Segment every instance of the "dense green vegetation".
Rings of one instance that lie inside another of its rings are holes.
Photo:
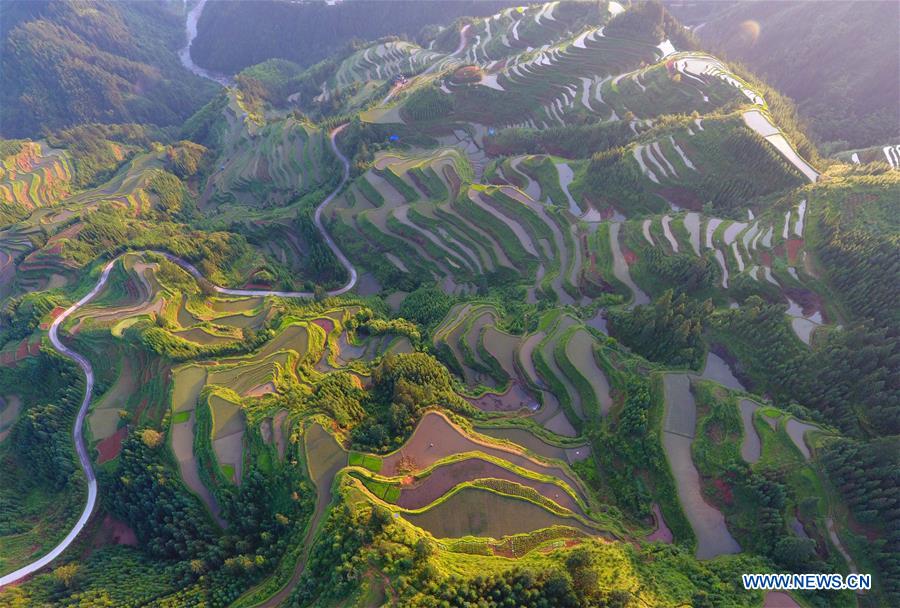
[[[182,17],[176,4],[158,4],[99,2],[84,4],[61,1],[40,3],[21,2],[22,7],[10,8],[12,27],[4,33],[2,61],[4,74],[17,74],[3,88],[0,108],[3,137],[36,136],[45,131],[91,122],[118,123],[130,122],[160,125],[178,125],[211,97],[216,86],[181,69],[176,53],[183,44]]]
[[[899,542],[897,520],[898,516],[897,507],[900,502],[898,479],[900,475],[899,447],[895,438],[885,438],[867,444],[846,439],[836,439],[823,447],[822,461],[832,481],[847,502],[854,516],[861,524],[876,527],[883,536],[883,540],[876,549],[873,558],[878,568],[887,600],[892,601],[900,596],[900,571],[897,559]]]
[[[652,361],[658,361],[674,367],[686,366],[696,369],[702,362],[705,352],[702,337],[704,320],[713,310],[712,301],[698,302],[682,293],[676,297],[671,290],[666,292],[651,305],[637,307],[631,311],[611,311],[609,320],[613,334],[625,344]]]
[[[386,357],[382,364],[373,371],[374,382],[370,415],[353,432],[354,447],[363,449],[385,451],[398,447],[412,431],[421,414],[423,408],[433,404],[457,410],[466,410],[465,402],[453,391],[450,373],[435,358],[423,353],[413,353]]]
[[[876,588],[858,598],[864,608],[897,603],[897,444],[900,396],[898,175],[883,162],[854,165],[822,160],[806,137],[791,101],[748,72],[695,50],[696,40],[658,3],[561,2],[517,7],[506,2],[384,3],[209,2],[203,13],[193,55],[202,66],[234,75],[220,91],[177,67],[188,6],[53,0],[4,6],[4,128],[32,139],[0,139],[0,527],[0,576],[40,558],[65,536],[87,500],[71,427],[89,385],[83,444],[97,474],[99,500],[87,525],[50,568],[0,592],[0,605],[451,607],[760,607],[765,596],[742,589],[741,572],[873,572]],[[851,607],[852,592],[791,593],[805,606]],[[75,303],[57,333],[75,361],[47,338],[54,316]]]
[[[45,292],[38,292],[24,295],[18,298],[12,299],[7,302],[5,307],[0,313],[3,322],[0,331],[0,346],[10,341],[18,341],[32,334],[40,323],[42,318],[62,302],[59,298]]]
[[[718,313],[713,320],[714,334],[737,355],[746,374],[783,403],[798,402],[815,408],[827,415],[827,419],[847,431],[890,435],[896,434],[897,356],[897,343],[888,331],[857,325],[843,332],[831,334],[821,346],[810,352],[795,339],[784,319],[782,306],[768,305],[755,296],[746,300],[740,308]]]

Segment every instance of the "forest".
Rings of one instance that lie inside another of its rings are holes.
[[[884,71],[885,9],[859,8],[874,37],[838,58],[822,49],[862,28],[846,7],[826,7],[813,19],[804,7],[567,0],[522,5],[499,1],[169,2],[48,1],[6,3],[0,30],[6,86],[0,94],[0,575],[0,606],[571,608],[872,608],[900,604],[900,444],[900,212],[900,148],[875,134],[888,105],[859,101],[895,85]],[[871,574],[871,590],[760,590],[745,588],[742,573]],[[725,23],[756,20],[758,39],[783,50],[737,47]],[[817,110],[829,90],[852,111]]]

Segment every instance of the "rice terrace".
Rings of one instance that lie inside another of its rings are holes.
[[[793,3],[567,0],[517,5],[506,0],[153,1],[51,0],[3,3],[0,159],[0,606],[612,608],[667,607],[865,608],[900,605],[900,93],[900,52],[891,58],[883,23],[900,23],[900,6],[889,2]],[[836,575],[843,588],[750,587],[742,574]],[[851,64],[822,50],[825,40],[858,59]],[[827,112],[810,90],[834,94]]]

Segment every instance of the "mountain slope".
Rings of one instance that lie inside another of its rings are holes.
[[[509,0],[446,0],[441,2],[357,0],[331,5],[321,2],[294,3],[277,0],[209,2],[198,24],[198,35],[192,47],[192,56],[199,65],[215,71],[229,74],[271,58],[288,59],[304,66],[313,64],[343,47],[352,40],[372,40],[388,35],[415,36],[423,26],[431,24],[447,24],[457,17],[468,15],[478,16],[489,15],[513,2]]]
[[[671,3],[670,8],[694,29],[705,48],[721,52],[727,58],[742,62],[796,101],[800,115],[808,122],[811,133],[828,151],[888,143],[900,135],[900,56],[897,46],[897,25],[900,21],[900,3],[864,0],[852,2],[795,2]]]
[[[746,71],[701,50],[659,4],[588,0],[514,7],[425,29],[414,43],[395,35],[350,45],[308,68],[277,58],[243,69],[176,132],[142,125],[76,125],[38,140],[0,140],[0,200],[11,208],[0,222],[0,585],[33,577],[0,590],[0,605],[451,607],[826,606],[849,608],[900,605],[900,494],[896,482],[900,391],[898,190],[900,173],[884,162],[856,165],[820,159],[797,125],[792,106]],[[873,589],[858,598],[851,590],[770,594],[743,589],[739,572],[872,572]],[[72,458],[74,440],[86,475],[96,463],[99,498],[95,505]],[[249,4],[265,24],[297,5]],[[268,49],[297,47],[286,22]],[[346,3],[358,26],[368,4]],[[79,510],[89,525],[72,527]]]
[[[33,137],[46,130],[53,130],[87,122],[117,123],[132,122],[173,125],[181,123],[209,99],[217,87],[181,69],[175,53],[185,42],[180,5],[154,2],[115,3],[102,0],[75,3],[53,0],[47,3],[4,6],[17,23],[4,34],[1,71],[8,76],[0,93],[0,132],[5,137]]]

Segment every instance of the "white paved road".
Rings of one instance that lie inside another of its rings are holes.
[[[67,535],[54,549],[39,559],[19,569],[0,578],[0,588],[17,581],[46,567],[70,546],[89,520],[97,501],[97,481],[83,436],[83,426],[91,401],[95,382],[92,366],[86,358],[63,344],[58,337],[59,327],[67,318],[94,298],[103,289],[118,257],[105,266],[97,283],[89,293],[58,316],[51,325],[49,337],[54,348],[61,354],[75,361],[85,374],[85,394],[77,414],[73,432],[74,441],[80,464],[88,483],[88,497],[81,516]],[[330,142],[334,152],[343,165],[343,171],[341,181],[332,193],[327,196],[315,210],[314,221],[324,240],[348,273],[348,281],[344,286],[326,293],[332,296],[341,295],[349,291],[356,285],[358,278],[357,270],[338,247],[322,223],[322,211],[338,194],[349,179],[349,162],[337,147],[336,136],[348,125],[344,124],[334,129],[330,134]],[[222,294],[240,296],[274,296],[290,298],[309,298],[313,296],[313,292],[305,292],[231,289],[213,285],[215,291]],[[206,280],[195,266],[186,261],[164,252],[158,251],[199,279]]]

